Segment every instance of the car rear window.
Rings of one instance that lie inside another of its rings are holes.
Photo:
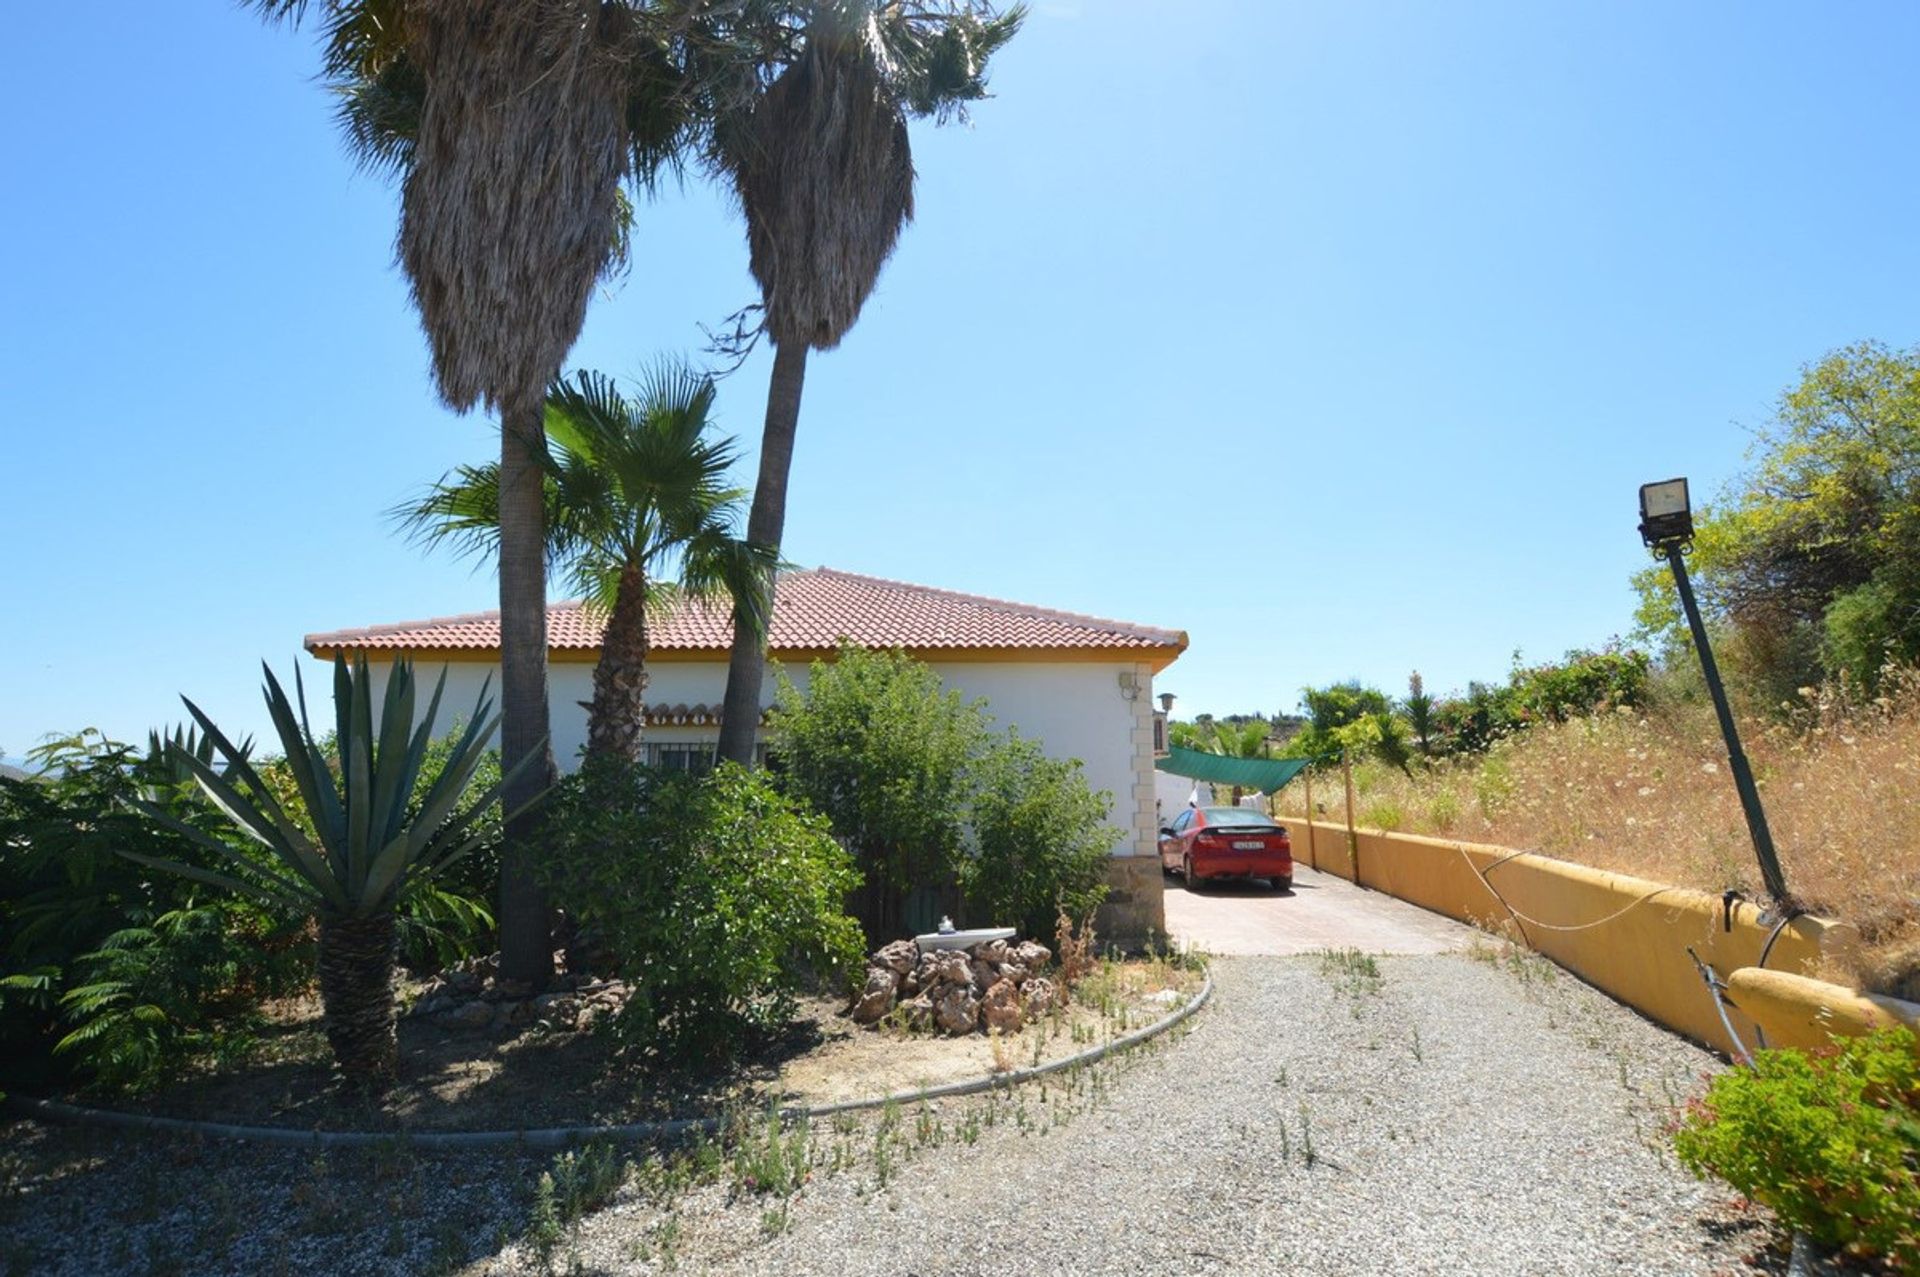
[[[1256,809],[1228,807],[1212,807],[1201,809],[1208,826],[1228,826],[1248,828],[1278,828],[1277,822]]]

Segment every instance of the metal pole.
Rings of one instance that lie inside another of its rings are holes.
[[[1315,853],[1315,833],[1314,824],[1316,813],[1313,804],[1311,786],[1311,767],[1303,769],[1302,774],[1304,784],[1307,827],[1307,846],[1309,866],[1317,871],[1317,857]]]
[[[1342,756],[1345,796],[1347,839],[1352,880],[1357,886],[1361,883],[1354,810],[1355,798],[1350,752],[1343,749]]]
[[[1681,543],[1671,542],[1662,547],[1671,566],[1679,594],[1726,745],[1730,766],[1768,894],[1781,906],[1792,909],[1796,903],[1787,889],[1749,763],[1739,740],[1737,730],[1683,560]]]

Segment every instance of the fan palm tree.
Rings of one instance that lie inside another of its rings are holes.
[[[546,453],[547,558],[568,572],[576,589],[607,616],[588,709],[587,755],[639,760],[644,723],[648,610],[683,592],[702,597],[732,596],[755,634],[764,631],[767,601],[762,587],[774,564],[771,554],[734,536],[734,520],[744,492],[724,485],[737,451],[732,439],[712,436],[713,380],[682,366],[662,365],[645,379],[636,397],[624,397],[609,377],[585,371],[551,388],[544,426],[554,451]],[[466,552],[492,552],[500,537],[499,465],[490,463],[456,469],[419,500],[395,511],[401,521],[430,543],[449,541]],[[676,565],[680,580],[666,579]]]
[[[732,185],[745,217],[751,270],[761,292],[761,326],[774,348],[758,474],[746,530],[749,541],[778,550],[783,535],[787,484],[809,351],[834,349],[852,327],[913,211],[914,175],[907,128],[910,116],[946,120],[985,95],[987,61],[1015,33],[1025,13],[1017,6],[999,14],[984,0],[780,0],[747,6],[737,28],[758,59],[749,69],[750,90],[720,97],[711,111],[711,160]],[[765,667],[765,642],[736,616],[719,750],[721,757],[751,763]]]
[[[300,22],[312,8],[322,16],[324,76],[342,93],[341,120],[350,144],[363,161],[403,179],[398,253],[429,343],[436,383],[447,405],[461,412],[482,404],[500,417],[498,552],[503,763],[516,779],[505,797],[512,819],[503,839],[499,918],[503,975],[541,986],[552,973],[547,908],[532,869],[532,802],[555,775],[549,740],[543,505],[544,396],[579,334],[593,285],[615,262],[624,233],[622,181],[631,171],[647,177],[674,153],[683,135],[673,75],[660,76],[661,52],[637,18],[644,5],[595,0],[252,0],[268,18]]]

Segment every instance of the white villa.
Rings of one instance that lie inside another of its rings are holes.
[[[819,568],[780,575],[769,634],[771,658],[804,690],[811,661],[831,659],[842,642],[904,651],[932,666],[947,684],[969,698],[982,698],[999,725],[1015,727],[1054,757],[1080,759],[1091,787],[1113,795],[1112,824],[1124,832],[1113,847],[1112,891],[1102,931],[1117,940],[1165,929],[1156,838],[1154,757],[1164,725],[1155,719],[1152,680],[1186,649],[1187,634]],[[732,626],[727,609],[688,602],[649,622],[647,761],[664,766],[699,766],[710,758],[717,739]],[[408,655],[428,680],[449,671],[442,716],[466,712],[490,673],[498,687],[499,617],[497,611],[307,635],[304,647],[317,658],[364,653],[371,659]],[[602,623],[591,610],[571,601],[549,607],[548,632],[554,753],[563,770],[576,765],[582,744]],[[770,705],[775,681],[769,677],[762,698]]]

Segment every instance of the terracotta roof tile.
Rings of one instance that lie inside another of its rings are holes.
[[[867,647],[919,650],[1029,650],[1102,649],[1180,651],[1187,643],[1185,632],[1154,628],[820,568],[782,573],[777,583],[769,646],[774,651],[820,651],[836,647],[843,640]],[[487,650],[499,647],[499,613],[486,612],[306,635],[305,646],[310,650]],[[723,652],[731,646],[732,623],[727,607],[688,601],[650,623],[650,646],[656,651]],[[555,652],[597,650],[604,621],[595,611],[576,601],[551,604],[548,611],[549,648]]]

